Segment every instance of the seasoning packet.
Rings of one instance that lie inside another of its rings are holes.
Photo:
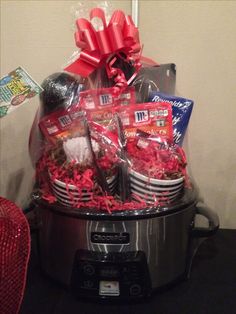
[[[94,89],[82,91],[80,93],[80,100],[79,100],[81,108],[84,110],[103,109],[111,106],[124,105],[131,105],[129,104],[135,103],[135,92],[134,87],[130,87],[126,90],[121,93],[116,93],[116,88],[112,87],[108,88],[104,88]]]
[[[114,115],[115,108],[122,106],[127,106],[131,104],[131,103],[135,103],[135,92],[133,87],[129,88],[121,93],[117,93],[115,87],[109,88],[102,88],[95,90],[87,90],[80,93],[80,98],[79,103],[81,110],[85,110],[88,120],[93,121],[99,124],[108,126],[111,122]]]
[[[60,109],[50,114],[45,116],[41,119],[39,123],[39,127],[44,136],[48,142],[54,144],[57,140],[62,139],[68,138],[76,136],[81,136],[85,134],[84,125],[84,112],[80,111],[76,106],[72,106],[68,109]]]
[[[121,121],[123,125],[125,135],[127,138],[131,137],[135,137],[138,129],[151,135],[160,135],[172,142],[173,138],[172,125],[172,109],[170,104],[166,102],[159,102],[153,103],[149,102],[149,103],[136,104],[126,107],[119,107],[118,111]]]

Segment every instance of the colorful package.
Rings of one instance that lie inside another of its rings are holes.
[[[39,84],[36,83],[30,76],[22,67],[18,67],[18,68],[11,72],[0,80],[0,117],[2,117],[16,109],[20,105],[26,102],[31,98],[34,97],[43,91]]]
[[[70,137],[74,137],[75,135],[80,136],[84,135],[84,113],[78,109],[76,105],[71,107],[68,109],[61,109],[54,112],[44,117],[40,120],[39,125],[40,129],[47,141],[51,143],[55,143],[59,139],[63,139]]]
[[[113,87],[109,88],[102,88],[95,90],[87,90],[80,93],[80,98],[79,105],[81,109],[85,111],[87,116],[88,120],[93,121],[102,125],[108,126],[110,124],[113,117],[115,108],[121,106],[127,106],[135,102],[135,92],[133,87],[127,89],[121,93],[117,94],[117,90]]]
[[[163,102],[157,102],[155,103],[151,103],[135,104],[128,107],[120,107],[118,111],[123,125],[125,135],[127,138],[136,136],[136,132],[138,129],[151,135],[160,135],[172,142],[173,137],[172,126],[172,112],[171,105],[167,103]]]
[[[175,143],[181,146],[183,142],[184,136],[188,125],[192,110],[194,102],[192,100],[180,97],[168,95],[158,92],[152,92],[150,95],[149,100],[154,102],[159,101],[163,101],[168,103],[171,104],[172,108],[172,112],[173,134],[173,138]]]
[[[131,87],[121,93],[117,93],[115,87],[110,87],[112,88],[104,88],[89,90],[84,91],[80,92],[80,102],[81,108],[87,111],[87,110],[100,109],[108,108],[110,106],[124,105],[128,105],[134,103],[135,101],[135,94],[134,87]]]

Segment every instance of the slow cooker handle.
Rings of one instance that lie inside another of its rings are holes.
[[[204,206],[196,204],[196,214],[201,215],[207,218],[209,223],[209,226],[207,227],[193,227],[191,231],[191,235],[196,238],[207,237],[211,236],[215,234],[219,228],[219,218],[217,214],[215,212],[208,208]]]

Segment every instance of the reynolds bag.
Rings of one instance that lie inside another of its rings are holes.
[[[163,101],[168,103],[172,105],[172,114],[173,132],[173,136],[174,142],[180,146],[182,145],[185,133],[188,125],[192,110],[194,102],[191,100],[180,97],[168,95],[158,92],[152,92],[149,97],[149,101],[156,102]]]

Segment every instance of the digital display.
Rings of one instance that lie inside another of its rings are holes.
[[[120,274],[119,273],[118,269],[115,268],[111,266],[106,266],[108,267],[102,267],[104,268],[100,269],[100,276],[112,278],[112,277],[116,277]]]

